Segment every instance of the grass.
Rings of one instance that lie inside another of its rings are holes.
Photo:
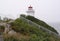
[[[38,28],[27,23],[23,20],[22,20],[19,18],[14,21],[15,22],[10,23],[12,29],[16,32],[18,33],[11,35],[7,34],[9,33],[5,34],[4,35],[4,41],[56,41],[60,41],[59,39],[60,39],[60,37],[58,40],[57,36],[56,38],[55,35],[49,34],[41,29]]]

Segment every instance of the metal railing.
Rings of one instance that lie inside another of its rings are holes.
[[[29,24],[37,27],[45,31],[50,34],[52,34],[58,37],[59,39],[60,37],[60,35],[44,27],[39,25],[34,22],[32,22],[32,21],[21,16],[21,19],[28,23]]]

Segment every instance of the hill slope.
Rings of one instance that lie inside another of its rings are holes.
[[[42,26],[58,34],[58,33],[54,28],[50,26],[46,23],[45,22],[38,19],[32,16],[26,16],[26,18]]]
[[[15,37],[4,38],[4,40],[9,41],[60,41],[60,39],[54,35],[50,34],[49,34],[46,32],[40,29],[35,26],[33,26],[29,24],[24,20],[23,20],[20,18],[22,17],[18,18],[13,22],[10,23],[12,29],[18,33],[20,34],[18,35],[17,33],[18,37],[15,36]],[[27,18],[27,17],[26,16],[26,18]],[[28,19],[29,19],[29,18],[28,17]],[[24,37],[25,37],[25,38],[24,39]]]

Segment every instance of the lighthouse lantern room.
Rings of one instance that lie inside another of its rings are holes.
[[[28,8],[27,15],[32,16],[34,16],[35,11],[34,11],[32,6],[29,6]]]

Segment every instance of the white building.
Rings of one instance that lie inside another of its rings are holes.
[[[34,11],[32,6],[29,6],[27,11],[27,15],[32,16],[34,16],[35,11]]]

